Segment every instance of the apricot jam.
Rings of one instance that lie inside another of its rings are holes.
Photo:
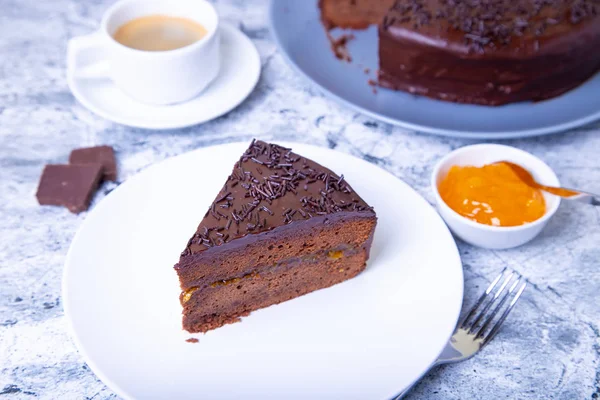
[[[438,186],[439,192],[443,200],[448,206],[461,215],[479,223],[495,226],[516,226],[537,220],[543,216],[546,209],[544,197],[539,189],[533,188],[524,183],[507,164],[497,163],[481,167],[467,166],[453,166]]]
[[[193,294],[198,288],[199,287],[192,287],[182,293],[182,303],[185,303],[191,299],[191,297]]]

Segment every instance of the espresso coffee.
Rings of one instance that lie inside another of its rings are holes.
[[[175,17],[163,15],[150,15],[131,20],[119,27],[113,37],[118,42],[123,45],[134,49],[146,51],[166,51],[181,48],[192,44],[200,40],[206,35],[207,31],[202,25],[190,19],[181,17]]]

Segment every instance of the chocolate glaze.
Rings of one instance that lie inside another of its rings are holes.
[[[600,69],[600,3],[596,0],[494,0],[484,2],[478,0],[399,0],[386,16],[379,28],[380,86],[402,90],[444,100],[489,105],[497,105],[526,100],[541,100],[556,96],[578,86]]]
[[[333,216],[376,215],[372,209],[346,182],[343,176],[339,176],[313,161],[302,157],[281,146],[254,140],[250,146],[235,165],[232,173],[215,199],[181,255],[180,265],[189,264],[195,254],[219,247],[233,240],[270,231],[278,227],[289,225],[297,221],[312,220],[316,223],[328,223],[333,220]]]

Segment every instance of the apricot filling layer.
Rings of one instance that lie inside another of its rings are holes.
[[[358,253],[359,249],[352,249],[344,247],[328,251],[321,251],[300,257],[291,258],[281,262],[275,263],[271,266],[266,268],[262,267],[260,268],[262,272],[271,272],[285,268],[291,268],[302,263],[313,263],[318,262],[324,258],[333,261],[341,260],[344,257],[349,257]],[[227,286],[240,283],[248,280],[260,278],[260,273],[256,270],[238,277],[234,277],[215,281],[207,285],[207,287],[216,288],[223,286]],[[180,296],[182,305],[187,303],[195,292],[201,287],[193,286],[182,292]],[[344,272],[344,268],[336,268],[335,271],[340,272]]]

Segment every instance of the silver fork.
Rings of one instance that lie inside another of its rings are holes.
[[[527,286],[527,282],[518,274],[505,268],[492,282],[476,303],[458,325],[450,340],[441,354],[429,370],[442,364],[458,362],[469,359],[492,340]],[[405,396],[419,380],[417,380],[392,400],[398,400]],[[510,301],[498,318],[494,323],[494,318],[503,308],[507,301]]]

